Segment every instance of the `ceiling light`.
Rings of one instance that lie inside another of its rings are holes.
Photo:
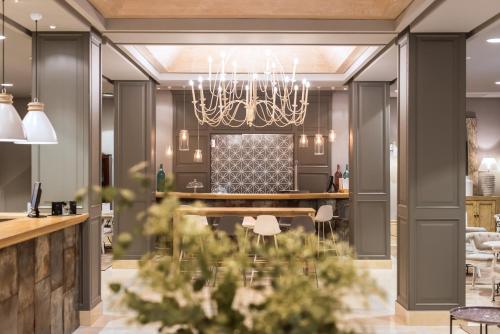
[[[51,25],[48,27],[52,30],[56,29],[56,26],[55,25]]]
[[[345,91],[349,89],[347,87],[343,87],[344,92]]]
[[[491,43],[495,44],[500,43],[500,38],[489,38],[491,39],[487,39],[488,44],[489,43]]]
[[[398,89],[396,89],[395,88],[394,93],[398,93]]]
[[[29,16],[35,21],[35,48],[34,46],[35,55],[34,59],[35,63],[35,92],[33,101],[28,104],[28,112],[23,120],[23,124],[26,134],[26,141],[15,143],[24,144],[57,144],[58,141],[56,133],[49,119],[44,111],[44,104],[38,101],[38,73],[37,68],[38,60],[37,56],[38,44],[38,22],[42,17],[42,15],[37,13],[33,13]]]
[[[12,95],[6,92],[6,86],[2,84],[2,90],[0,94],[0,141],[5,142],[13,142],[26,140],[25,131],[20,116],[12,103],[13,99]],[[5,0],[2,0],[2,31],[1,36],[5,36]],[[5,83],[5,57],[2,57],[2,82]],[[4,52],[5,42],[2,45],[2,52]]]
[[[468,56],[467,55],[466,60],[470,60],[471,58],[472,57]]]
[[[105,97],[114,97],[114,94],[112,93],[103,93],[102,96]]]
[[[0,86],[5,87],[13,87],[13,83],[9,83],[5,82],[5,83],[0,84]]]
[[[209,57],[208,68],[208,76],[204,78],[200,76],[196,85],[190,80],[192,99],[195,115],[200,125],[207,124],[212,127],[222,125],[232,127],[251,126],[262,127],[272,125],[283,127],[290,125],[298,126],[303,124],[308,104],[308,94],[310,83],[305,79],[300,82],[296,79],[298,60],[294,61],[290,76],[287,76],[277,57],[271,53],[266,52],[265,69],[248,73],[248,79],[242,80],[237,79],[236,63],[231,69],[226,69],[226,64],[231,62],[230,56],[221,55],[220,68],[213,72],[212,63]],[[240,115],[236,110],[246,111]]]
[[[496,81],[495,83],[496,85],[500,85],[500,81]]]

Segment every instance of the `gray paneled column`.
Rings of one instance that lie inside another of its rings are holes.
[[[465,34],[408,34],[399,39],[399,119],[398,208],[398,303],[407,310],[447,310],[465,303],[464,241],[465,237],[464,219],[465,215],[464,201],[465,149]]]
[[[44,33],[39,33],[38,48],[38,64],[39,98],[45,105],[45,110],[57,133],[59,143],[55,145],[37,145],[32,147],[32,180],[42,182],[42,205],[50,205],[51,201],[73,200],[78,190],[83,189],[91,190],[92,186],[100,184],[100,160],[101,152],[100,133],[101,111],[101,39],[92,33],[85,32],[71,33]],[[80,273],[79,279],[80,287],[79,299],[81,311],[93,310],[101,302],[100,269],[100,221],[101,207],[100,198],[91,193],[81,204],[79,211],[88,212],[90,217],[88,221],[80,226],[81,261],[78,269]]]
[[[129,172],[130,168],[141,162],[148,162],[147,173],[153,178],[155,174],[155,146],[156,136],[155,113],[155,85],[153,81],[115,81],[115,103],[116,107],[115,118],[115,157],[114,162],[115,186],[119,188],[126,188],[134,191],[136,196],[132,207],[125,210],[115,216],[116,236],[124,232],[132,233],[134,237],[131,246],[126,251],[123,257],[124,260],[137,260],[152,247],[150,239],[141,234],[141,223],[137,219],[137,214],[147,209],[155,200],[155,181],[148,189],[144,189],[135,181],[130,179]]]
[[[389,170],[389,84],[385,82],[353,82],[350,86],[351,95],[350,114],[350,143],[349,147],[350,155],[350,192],[351,196],[350,239],[358,258],[363,259],[390,259],[390,212],[389,191],[390,187]]]

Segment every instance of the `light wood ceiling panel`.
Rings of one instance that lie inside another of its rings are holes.
[[[106,18],[141,18],[145,19],[160,18],[245,18],[292,19],[368,19],[393,20],[414,0],[309,0],[305,2],[301,0],[210,0],[90,0],[96,9]]]
[[[297,73],[305,73],[318,74],[322,73],[339,74],[344,74],[352,65],[366,50],[367,46],[269,46],[239,45],[233,46],[195,45],[191,46],[175,45],[139,45],[134,46],[149,63],[160,73],[204,73],[208,71],[208,56],[213,57],[213,71],[219,70],[220,62],[220,53],[224,52],[226,56],[226,71],[233,71],[233,62],[236,62],[237,73],[251,73],[255,72],[262,73],[265,69],[267,57],[265,50],[270,52],[279,62],[287,73],[292,72],[294,58],[298,59]]]

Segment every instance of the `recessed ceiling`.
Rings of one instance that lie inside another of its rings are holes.
[[[287,19],[369,19],[392,20],[398,17],[402,12],[413,0],[310,0],[306,2],[302,0],[255,0],[251,1],[245,0],[215,0],[211,1],[201,0],[111,0],[89,0],[105,18],[269,18],[276,19],[280,18]]]
[[[160,74],[167,73],[208,73],[208,56],[213,59],[213,72],[220,70],[221,56],[223,52],[226,56],[226,71],[233,71],[233,63],[236,64],[236,73],[263,73],[269,60],[279,62],[286,73],[292,73],[294,59],[298,60],[296,73],[319,73],[344,74],[353,64],[369,47],[363,46],[270,46],[240,45],[230,46],[196,45],[189,46],[181,45],[148,45],[144,46],[128,46],[135,48]],[[271,54],[269,58],[266,53]]]
[[[500,20],[467,40],[467,84],[466,88],[468,93],[485,93],[500,92],[500,85],[496,85],[495,82],[500,80],[500,44],[493,44],[486,41],[487,39],[500,37]]]
[[[5,7],[5,15],[24,27],[30,30],[34,30],[35,26],[34,22],[30,18],[30,13],[37,13],[42,14],[42,18],[38,24],[40,31],[52,31],[51,26],[55,26],[54,31],[88,31],[89,27],[68,11],[66,7],[63,5],[64,1],[50,0],[6,0]]]

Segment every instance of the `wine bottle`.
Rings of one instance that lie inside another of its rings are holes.
[[[160,164],[160,166],[159,170],[157,174],[157,191],[160,192],[164,192],[165,190],[165,173],[163,168],[163,164]]]
[[[349,173],[348,164],[346,164],[346,166],[345,170],[343,174],[343,178],[346,179],[350,178],[349,177]]]
[[[335,184],[337,189],[341,188],[340,187],[340,180],[343,176],[341,170],[341,168],[339,164],[337,164],[337,169],[334,175]]]

